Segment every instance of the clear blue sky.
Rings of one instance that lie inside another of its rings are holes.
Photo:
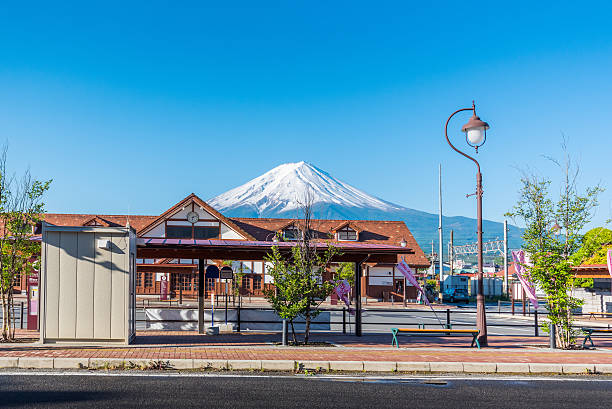
[[[475,216],[475,201],[464,197],[475,189],[474,166],[445,145],[443,123],[451,112],[476,100],[480,116],[492,126],[480,155],[485,185],[485,217],[499,221],[516,200],[520,169],[529,167],[552,177],[556,169],[540,155],[560,156],[561,133],[567,135],[574,157],[581,162],[583,183],[601,183],[609,190],[602,195],[596,223],[612,216],[610,141],[612,102],[612,8],[604,2],[485,2],[481,3],[401,2],[236,2],[227,8],[218,8],[219,3],[187,2],[105,2],[93,7],[89,2],[29,3],[22,8],[4,4],[0,19],[0,139],[9,140],[10,165],[17,171],[29,166],[36,177],[55,179],[47,199],[49,212],[69,212],[157,214],[193,191],[207,200],[282,163],[305,160],[378,197],[416,209],[437,212],[437,165],[443,162],[445,214]],[[468,118],[467,114],[451,123],[458,145],[463,139],[458,129]]]

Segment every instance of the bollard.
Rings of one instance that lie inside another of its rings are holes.
[[[538,317],[538,312],[536,308],[534,311],[534,328],[535,336],[538,337],[539,335]]]
[[[346,334],[346,310],[343,306],[342,313],[342,333],[345,334]]]
[[[20,304],[20,329],[23,329],[24,313],[24,304],[22,301]]]
[[[286,319],[283,319],[282,322],[282,344],[283,346],[287,346],[287,340],[288,330],[287,323]]]
[[[446,318],[447,324],[446,322],[447,329],[451,329],[451,314],[450,309],[446,309]]]
[[[552,349],[556,349],[556,326],[555,328],[554,324],[550,323],[549,326],[549,347]]]

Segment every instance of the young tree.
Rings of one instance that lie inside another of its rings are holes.
[[[267,273],[272,276],[275,286],[275,290],[268,290],[264,292],[266,298],[280,317],[287,320],[291,326],[293,342],[297,344],[294,322],[296,318],[302,317],[305,321],[304,344],[308,344],[312,321],[320,314],[320,304],[334,291],[334,284],[323,279],[323,274],[330,266],[332,258],[340,252],[328,242],[325,251],[317,250],[312,222],[312,200],[308,193],[305,202],[301,207],[302,219],[295,222],[299,224],[300,236],[295,245],[291,250],[291,257],[284,257],[277,246],[272,247],[272,253],[267,256],[268,268]]]
[[[351,262],[341,262],[335,272],[333,277],[337,280],[346,280],[352,288],[355,282],[355,264]]]
[[[593,209],[597,206],[597,197],[602,189],[598,186],[586,188],[584,192],[579,192],[577,186],[578,168],[573,165],[567,152],[563,164],[556,161],[563,173],[563,180],[558,200],[553,200],[549,191],[551,180],[535,176],[524,176],[521,181],[520,199],[508,216],[522,219],[526,227],[523,236],[524,241],[523,248],[529,256],[531,266],[527,266],[530,277],[546,294],[549,321],[556,327],[557,344],[562,348],[569,348],[573,345],[576,335],[572,326],[573,320],[572,311],[581,306],[581,300],[572,296],[573,290],[577,283],[571,268],[575,261],[572,257],[580,247],[583,239],[582,231],[591,218]]]
[[[26,275],[38,267],[40,251],[40,245],[30,240],[34,226],[41,221],[44,213],[43,195],[48,189],[51,181],[39,181],[33,179],[27,170],[21,179],[17,179],[13,176],[8,176],[7,169],[7,149],[5,145],[0,156],[0,294],[2,301],[2,339],[5,341],[14,339],[15,331],[15,325],[12,321],[13,300],[13,285],[15,278],[21,274]]]

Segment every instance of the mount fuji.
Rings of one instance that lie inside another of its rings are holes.
[[[438,242],[438,215],[412,209],[377,198],[333,177],[328,173],[306,162],[282,164],[246,183],[207,201],[214,208],[229,217],[247,217],[298,218],[300,205],[308,191],[312,199],[313,217],[323,219],[382,220],[400,220],[405,222],[419,244],[424,249],[428,249],[432,241]],[[475,243],[476,239],[476,220],[471,218],[457,216],[443,218],[445,242],[449,240],[450,230],[454,231],[455,244]],[[503,238],[503,224],[498,222],[483,220],[484,241]],[[509,225],[509,246],[514,249],[520,246],[522,229]]]

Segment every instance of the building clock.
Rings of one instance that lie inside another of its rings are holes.
[[[186,215],[187,219],[190,223],[196,223],[199,219],[199,214],[196,212],[195,211],[191,211]]]

